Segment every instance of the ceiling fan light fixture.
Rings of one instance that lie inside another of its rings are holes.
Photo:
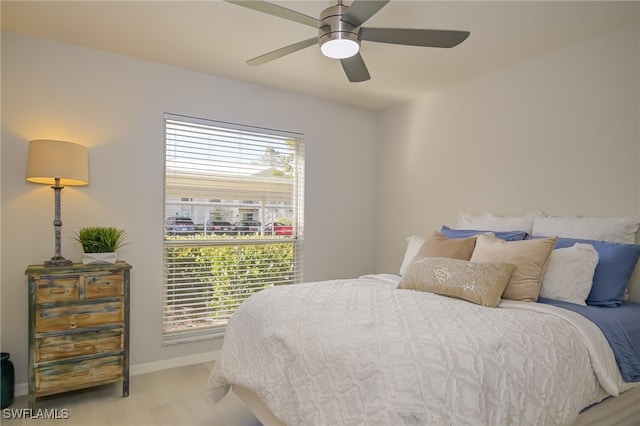
[[[320,46],[322,53],[327,57],[335,59],[342,59],[351,57],[358,53],[360,47],[358,42],[347,38],[336,38],[327,40]]]
[[[339,1],[338,5],[327,8],[320,14],[320,20],[325,24],[318,29],[318,41],[322,53],[327,57],[334,59],[343,59],[351,57],[357,54],[360,46],[359,33],[358,29],[352,24],[341,19],[348,8]]]

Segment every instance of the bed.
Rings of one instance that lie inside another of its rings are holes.
[[[630,243],[628,234],[637,232],[637,225],[625,228],[625,236],[595,234],[593,222],[577,231],[566,223],[550,237],[546,228],[512,223],[462,223],[460,216],[456,228],[444,227],[425,238],[410,238],[400,272],[268,288],[250,297],[237,310],[228,325],[222,349],[209,377],[208,390],[214,400],[220,400],[232,389],[265,425],[348,425],[352,424],[393,425],[557,425],[588,424],[615,413],[628,425],[640,420],[640,303],[627,300],[627,286],[640,255],[640,246]],[[609,294],[599,293],[603,279],[626,281]],[[634,252],[628,256],[631,272],[621,269],[619,249]],[[589,288],[585,288],[585,277],[590,276]],[[613,255],[618,263],[606,264]]]

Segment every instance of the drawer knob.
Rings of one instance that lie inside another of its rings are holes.
[[[51,294],[62,294],[67,292],[68,291],[67,289],[55,288],[54,289],[50,289],[49,292]]]

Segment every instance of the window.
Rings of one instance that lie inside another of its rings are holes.
[[[238,306],[250,295],[267,287],[302,282],[304,163],[304,142],[301,134],[257,128],[165,113],[165,160],[163,342],[167,344],[213,337],[223,334],[227,321]]]

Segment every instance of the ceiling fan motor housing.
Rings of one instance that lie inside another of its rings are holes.
[[[358,52],[360,41],[358,28],[348,22],[340,20],[347,11],[348,7],[340,3],[338,5],[327,8],[321,13],[320,18],[326,25],[319,28],[318,44],[326,55],[325,49],[322,49],[323,45],[328,42],[334,40],[348,40],[356,44],[354,54]]]

